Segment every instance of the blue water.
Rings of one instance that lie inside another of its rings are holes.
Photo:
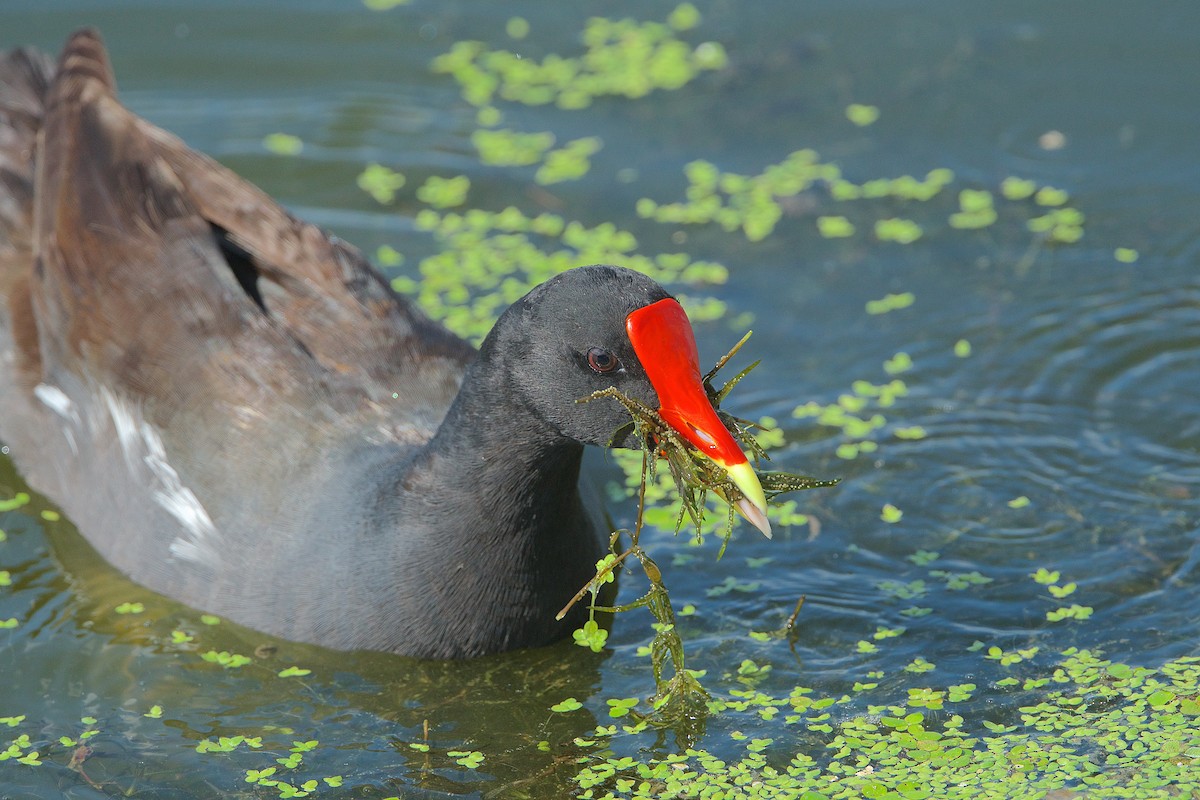
[[[727,265],[730,283],[702,291],[729,304],[728,320],[697,326],[705,361],[724,353],[753,314],[751,354],[765,363],[733,396],[733,411],[778,418],[787,442],[774,456],[780,468],[844,481],[795,498],[810,523],[778,530],[773,542],[739,529],[724,559],[659,530],[647,535],[677,604],[698,608],[680,622],[691,661],[718,697],[740,687],[735,671],[744,658],[773,667],[759,688],[785,696],[798,683],[835,697],[874,670],[885,675],[866,703],[893,702],[907,687],[981,683],[977,708],[1010,709],[1021,702],[988,687],[991,666],[970,648],[976,640],[1010,649],[1039,646],[1041,668],[1070,646],[1098,647],[1113,658],[1151,666],[1197,650],[1200,484],[1200,285],[1195,277],[1200,235],[1200,104],[1200,5],[1165,1],[1150,10],[1121,2],[698,2],[704,22],[684,39],[720,41],[731,57],[727,69],[643,100],[603,99],[584,112],[503,105],[506,126],[605,141],[586,179],[535,190],[530,169],[481,166],[470,139],[476,117],[450,78],[432,73],[429,61],[463,38],[540,55],[578,52],[577,35],[589,13],[663,20],[674,3],[608,3],[586,10],[558,2],[423,2],[380,13],[349,2],[9,2],[0,11],[0,45],[35,44],[53,52],[71,29],[87,22],[102,27],[127,105],[253,180],[294,210],[371,252],[387,243],[408,256],[396,273],[410,275],[438,243],[414,227],[414,188],[429,175],[470,175],[473,204],[559,213],[591,225],[607,219],[636,234],[647,253],[680,250]],[[98,563],[68,522],[43,519],[52,502],[35,494],[30,505],[2,515],[0,618],[18,621],[0,632],[0,717],[25,715],[18,729],[45,743],[42,767],[0,763],[0,785],[17,796],[223,796],[248,789],[243,771],[273,763],[296,739],[322,742],[304,763],[307,776],[344,775],[344,789],[323,788],[323,796],[481,796],[492,790],[561,798],[570,789],[571,764],[536,749],[542,739],[558,748],[607,719],[605,698],[648,696],[648,615],[621,616],[602,656],[568,644],[464,664],[421,664],[384,656],[334,654],[200,621],[199,613],[156,598]],[[854,182],[950,167],[954,184],[928,204],[885,199],[837,203],[820,190],[791,199],[775,232],[761,243],[713,226],[671,227],[636,217],[636,199],[682,200],[684,163],[700,158],[751,175],[800,148],[812,148]],[[1086,218],[1080,243],[1050,246],[1026,229],[1035,205],[997,200],[998,222],[979,233],[947,226],[960,188],[996,189],[1008,175],[1063,189]],[[832,403],[857,380],[887,383],[883,362],[902,350],[914,361],[873,453],[839,459],[843,433],[791,412],[805,402]],[[395,207],[383,208],[354,185],[362,166],[376,160],[410,178]],[[728,729],[759,725],[758,733],[800,747],[780,724],[730,717],[713,719],[698,744],[720,751]],[[197,741],[229,734],[262,735],[265,753],[197,754]],[[892,216],[914,219],[926,233],[911,245],[876,240],[872,222]],[[57,738],[76,735],[95,717],[84,779]],[[813,218],[845,214],[859,229],[850,239],[821,239]],[[301,136],[306,147],[294,158],[268,154],[262,137],[278,131]],[[1028,576],[1042,566],[1079,588],[1060,603]],[[252,666],[225,670],[199,658],[207,649],[257,655]],[[912,307],[870,316],[864,304],[893,292],[913,292]],[[805,595],[795,640],[748,638],[780,627]],[[1048,622],[1046,612],[1074,602],[1094,610],[1086,621]],[[879,121],[860,129],[843,112],[850,102],[878,106]],[[29,490],[6,460],[0,463],[0,498]],[[483,751],[486,766],[469,771],[444,754],[455,749]],[[531,36],[517,44],[503,33],[508,17],[529,19]],[[652,736],[622,739],[618,750],[674,746]],[[597,455],[590,464],[601,482],[619,479],[614,464]],[[886,587],[920,580],[926,591],[901,599]],[[567,696],[584,702],[576,716],[548,711]],[[934,570],[987,579],[959,589]],[[918,655],[937,666],[930,675],[902,671]],[[113,613],[127,599],[147,605],[139,616]],[[275,676],[293,663],[313,671],[300,679]],[[612,506],[619,523],[631,524],[631,502]],[[626,601],[644,588],[635,574],[623,583]],[[895,429],[920,425],[925,438],[899,439]],[[879,626],[908,629],[896,638],[873,640]],[[885,503],[904,512],[898,523],[880,519]],[[1136,248],[1136,262],[1119,262],[1116,248]],[[174,629],[196,637],[188,645],[171,641]],[[742,588],[713,594],[731,576]]]

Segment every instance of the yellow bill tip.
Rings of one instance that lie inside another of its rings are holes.
[[[766,515],[767,505],[764,491],[756,474],[748,460],[741,463],[725,467],[732,481],[744,496],[735,504],[741,514],[767,537],[772,538],[771,527]]]

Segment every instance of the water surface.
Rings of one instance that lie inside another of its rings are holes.
[[[604,141],[585,179],[537,188],[531,168],[482,166],[470,138],[477,117],[452,80],[429,69],[431,60],[465,38],[529,54],[574,54],[588,13],[664,20],[674,3],[605,3],[587,10],[552,1],[413,3],[382,14],[348,2],[12,2],[0,11],[0,45],[35,44],[52,52],[81,23],[103,29],[126,104],[265,188],[293,210],[373,253],[386,244],[407,256],[390,274],[412,277],[440,243],[415,225],[415,189],[427,176],[469,175],[471,206],[554,212],[591,226],[607,220],[635,234],[646,254],[681,251],[728,266],[728,284],[674,289],[725,301],[726,319],[697,326],[705,360],[716,359],[753,318],[752,355],[765,363],[736,393],[732,408],[744,416],[777,418],[785,436],[775,462],[789,471],[844,478],[841,486],[795,497],[809,524],[779,527],[773,542],[739,529],[723,561],[662,531],[647,534],[677,604],[697,607],[680,623],[692,661],[716,697],[747,686],[736,671],[745,659],[772,667],[754,685],[781,696],[799,684],[836,697],[876,672],[878,686],[852,706],[897,702],[910,687],[979,683],[981,691],[957,712],[1007,720],[1029,697],[996,685],[1000,673],[973,645],[1041,649],[1021,676],[1049,670],[1067,647],[1098,648],[1114,659],[1153,668],[1197,651],[1200,483],[1200,286],[1197,282],[1200,95],[1199,6],[1160,2],[1152,13],[1124,2],[698,2],[703,22],[682,38],[723,44],[729,66],[641,100],[603,98],[582,112],[501,103],[506,127]],[[30,504],[0,515],[0,565],[12,578],[0,591],[0,661],[0,716],[25,716],[17,729],[44,743],[41,767],[0,763],[0,793],[37,797],[271,795],[243,780],[300,741],[319,740],[296,778],[343,776],[343,788],[321,784],[320,796],[564,795],[572,791],[574,739],[611,720],[605,698],[647,697],[649,617],[632,613],[619,618],[604,655],[567,644],[463,664],[434,664],[276,643],[153,596],[98,563],[67,520],[45,519],[53,502],[34,493]],[[933,201],[837,201],[820,187],[788,200],[777,228],[761,242],[711,226],[663,225],[635,214],[637,199],[682,200],[685,163],[704,158],[726,171],[754,174],[808,147],[856,183],[949,167],[955,180]],[[837,447],[859,440],[792,411],[804,402],[835,403],[858,380],[887,384],[884,362],[900,351],[911,356],[906,393],[885,409],[875,451],[841,459]],[[1065,190],[1086,218],[1080,242],[1050,245],[1026,225],[1045,208],[1001,198],[998,186],[1009,175]],[[777,721],[725,714],[691,744],[731,754],[731,729],[772,737],[783,762],[809,741]],[[996,196],[997,222],[976,232],[950,226],[960,189],[987,189]],[[369,161],[406,173],[408,183],[392,206],[382,206],[355,185]],[[924,235],[911,245],[877,239],[873,223],[896,216],[918,222]],[[261,736],[263,748],[197,754],[197,743],[224,735]],[[645,733],[614,741],[616,752],[665,753],[679,743]],[[807,597],[795,642],[747,637],[782,627],[800,595]],[[305,149],[295,157],[269,153],[262,140],[277,131],[301,137]],[[1029,576],[1044,567],[1078,588],[1060,602]],[[849,239],[823,239],[814,220],[845,215],[857,228]],[[83,774],[69,768],[70,739],[95,729]],[[914,294],[912,306],[873,316],[866,303],[901,291]],[[6,459],[0,462],[0,497],[30,491]],[[209,650],[251,655],[248,666],[226,670],[199,657]],[[862,128],[845,117],[850,102],[877,106],[880,119]],[[1046,613],[1074,603],[1093,609],[1089,620],[1050,622]],[[514,14],[532,23],[528,38],[514,42],[503,30]],[[591,459],[599,481],[620,479],[612,460]],[[485,755],[474,770],[447,754],[461,749]],[[619,524],[631,524],[631,502],[612,505]],[[568,696],[583,703],[576,713],[549,710]],[[904,671],[918,656],[936,666],[929,674]],[[632,574],[623,585],[629,601],[645,586]],[[312,673],[283,680],[276,673],[294,664]],[[142,614],[114,613],[127,600],[145,604]],[[904,512],[896,523],[880,519],[886,503]],[[1135,262],[1118,260],[1117,248],[1136,249]],[[896,436],[918,425],[924,438]],[[879,627],[906,631],[879,640]]]

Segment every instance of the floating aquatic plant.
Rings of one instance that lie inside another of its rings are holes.
[[[478,108],[477,121],[481,127],[471,137],[483,163],[498,166],[540,165],[533,179],[542,186],[580,178],[590,170],[590,157],[600,150],[601,142],[597,137],[578,138],[555,150],[556,135],[548,131],[530,133],[497,128],[504,116],[496,106],[504,102],[535,107],[552,103],[564,110],[580,110],[589,107],[595,99],[608,96],[639,98],[655,91],[680,89],[703,72],[722,69],[726,63],[724,48],[712,41],[692,46],[676,36],[700,23],[700,14],[694,6],[685,2],[674,9],[663,22],[590,18],[580,37],[585,49],[580,56],[564,56],[552,53],[539,60],[526,54],[490,48],[481,41],[461,41],[433,61],[433,71],[451,76],[459,84],[464,101]],[[521,41],[529,34],[529,21],[517,17],[509,20],[505,28],[510,37]]]
[[[370,163],[363,170],[357,178],[357,185],[381,204],[390,204],[394,199],[397,191],[404,186],[406,180],[404,175],[378,163]]]
[[[542,160],[555,142],[554,134],[548,132],[526,133],[506,129],[498,130],[489,130],[481,129],[475,131],[471,138],[478,152],[482,163],[495,166],[520,166],[536,164]]]
[[[713,706],[748,719],[781,719],[789,738],[752,737],[735,728],[726,737],[746,752],[733,757],[700,749],[636,760],[614,756],[609,750],[586,752],[575,780],[579,797],[606,800],[670,797],[928,798],[937,797],[1040,798],[1054,793],[1103,798],[1164,798],[1193,796],[1200,788],[1200,730],[1194,723],[1200,713],[1200,658],[1183,657],[1154,670],[1103,660],[1097,652],[1068,648],[1060,663],[1040,671],[1040,676],[1008,684],[1021,692],[1054,686],[1039,703],[1021,706],[1010,724],[984,719],[980,725],[954,707],[971,701],[979,687],[975,684],[909,688],[902,702],[870,707],[867,715],[853,709],[849,697],[823,697],[799,685],[786,697],[775,697],[752,687],[731,691],[729,699],[712,701]],[[1035,654],[994,650],[983,657],[1002,669]],[[904,669],[909,674],[934,674],[936,666],[918,657]],[[859,682],[854,692],[876,691],[878,682]]]
[[[297,156],[303,151],[303,141],[294,135],[278,132],[264,136],[263,145],[268,151],[277,155],[288,156]]]
[[[850,392],[841,394],[835,402],[823,405],[814,401],[810,401],[796,407],[791,414],[795,418],[813,418],[821,425],[838,428],[847,439],[835,449],[838,457],[851,460],[862,454],[870,454],[878,449],[879,443],[872,437],[889,423],[882,411],[891,408],[898,399],[908,395],[908,386],[901,378],[894,377],[888,383],[875,384],[865,380],[852,381]],[[884,363],[884,371],[893,376],[913,368],[912,358],[903,353],[898,353]],[[918,425],[893,428],[892,434],[901,439],[919,439],[925,435]],[[887,301],[888,306],[906,299],[899,295],[900,301]]]
[[[584,137],[569,142],[561,148],[546,152],[544,162],[535,174],[535,182],[546,185],[582,178],[590,169],[590,157],[599,151],[602,145],[601,140],[597,137]]]
[[[878,120],[880,113],[878,107],[870,105],[853,103],[846,107],[845,113],[848,120],[857,126],[864,127],[871,125]]]
[[[423,202],[434,208],[447,208],[459,206],[465,202],[470,185],[468,176],[460,175],[450,178],[444,178],[437,176],[430,176],[417,191],[417,197]]]
[[[635,206],[638,216],[671,225],[716,225],[731,233],[740,230],[749,241],[762,241],[772,234],[789,210],[788,200],[804,193],[813,196],[815,203],[844,203],[850,201],[886,201],[888,215],[875,219],[870,227],[877,240],[909,245],[921,239],[930,223],[894,215],[894,205],[931,202],[956,180],[952,169],[934,168],[923,179],[908,175],[870,179],[858,184],[847,179],[837,164],[823,161],[813,149],[799,149],[757,174],[728,173],[709,161],[693,161],[683,167],[688,183],[683,201],[661,202],[645,196]],[[1072,244],[1082,239],[1084,215],[1069,205],[1070,194],[1054,186],[1039,186],[1035,181],[1009,176],[999,184],[999,196],[1012,203],[1031,201],[1036,213],[1032,218],[1022,206],[1008,207],[1008,213],[1025,216],[1025,229],[1037,235],[1034,244]],[[958,209],[945,216],[949,228],[967,231],[990,228],[1001,219],[991,190],[965,187],[958,192]],[[823,213],[816,216],[817,233],[827,239],[850,238],[860,228],[844,214]],[[851,106],[847,114],[864,125],[873,122],[871,107]],[[1128,263],[1131,252],[1124,249],[1117,258]]]
[[[420,281],[401,276],[392,281],[393,289],[410,295],[429,314],[460,335],[479,343],[505,307],[548,278],[583,263],[620,263],[665,284],[685,284],[696,289],[726,282],[729,270],[716,262],[692,259],[687,253],[663,253],[651,256],[638,252],[638,240],[633,234],[608,222],[591,227],[552,213],[530,215],[512,206],[497,212],[474,208],[461,212],[440,212],[428,207],[417,214],[416,226],[434,235],[439,251],[419,262]],[[718,319],[725,314],[725,305],[714,297],[679,295],[692,321]]]
[[[487,106],[498,99],[528,105],[554,104],[563,109],[585,109],[596,98],[604,96],[642,97],[658,89],[678,89],[693,80],[699,73],[723,68],[728,58],[720,44],[706,41],[692,47],[675,35],[696,25],[700,16],[691,4],[682,4],[668,18],[667,23],[589,18],[580,38],[585,50],[580,56],[547,55],[540,60],[501,49],[490,49],[480,41],[460,41],[433,62],[434,72],[451,75],[460,86],[464,100],[476,106]]]

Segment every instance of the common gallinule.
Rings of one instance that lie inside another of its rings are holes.
[[[57,65],[29,50],[12,51],[0,64],[0,325],[0,432],[30,483],[56,499],[102,557],[150,589],[273,635],[339,648],[366,648],[424,657],[466,657],[550,642],[579,624],[578,617],[555,622],[555,612],[591,577],[609,534],[590,520],[577,488],[583,445],[633,445],[631,418],[617,400],[576,401],[610,385],[652,407],[729,472],[745,495],[740,504],[767,531],[759,482],[702,393],[691,328],[680,306],[655,281],[620,267],[594,266],[569,271],[537,287],[503,314],[478,352],[397,296],[355,249],[286,213],[259,190],[118,103],[107,55],[96,32],[71,36]]]

